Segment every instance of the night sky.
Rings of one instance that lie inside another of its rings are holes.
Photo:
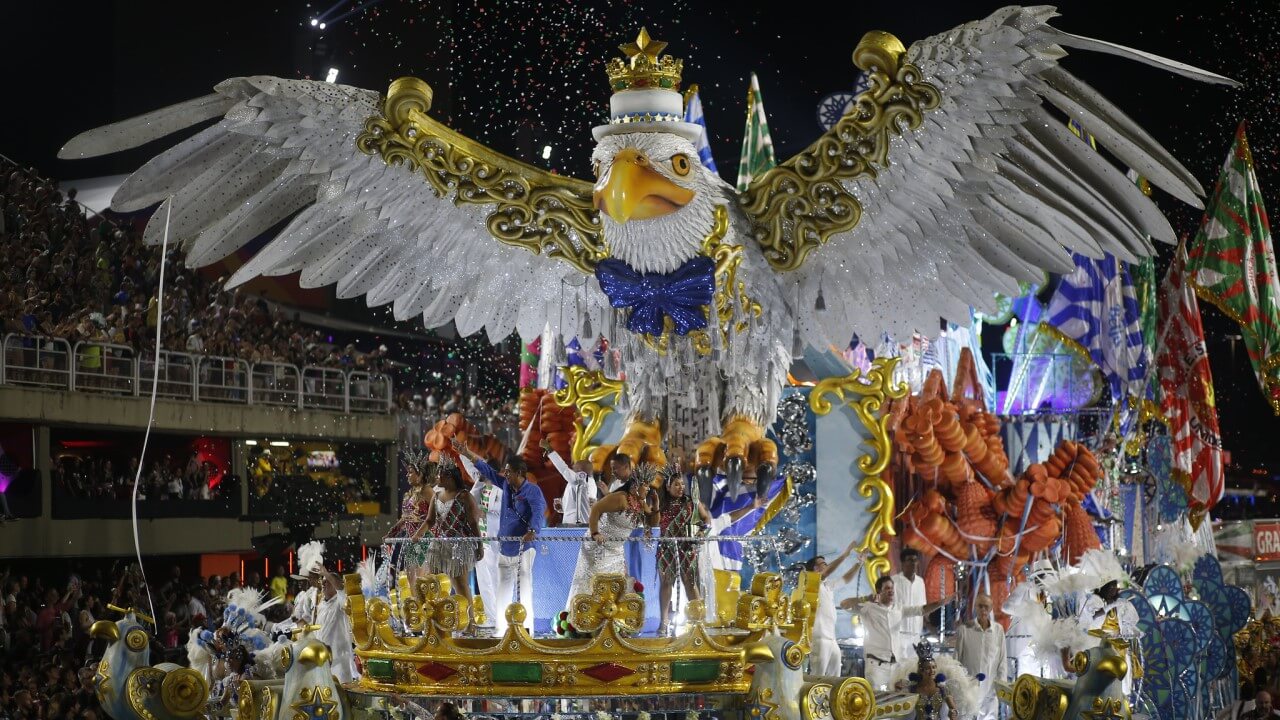
[[[330,66],[339,69],[339,82],[384,91],[390,79],[416,74],[435,88],[434,116],[509,155],[568,174],[588,176],[589,128],[606,115],[608,96],[602,65],[644,25],[684,62],[684,82],[700,84],[715,157],[724,178],[734,181],[744,121],[747,75],[757,72],[779,159],[793,155],[820,134],[815,107],[825,94],[850,89],[856,74],[849,54],[865,30],[885,29],[909,42],[985,16],[1003,2],[765,3],[467,0],[452,2],[385,1],[369,3],[313,3],[166,3],[138,2],[6,3],[0,11],[0,33],[8,110],[0,121],[0,151],[57,179],[130,172],[173,140],[121,156],[86,162],[57,161],[56,148],[78,131],[203,94],[225,77],[255,74],[322,78]],[[1064,61],[1068,68],[1111,98],[1162,142],[1211,190],[1237,122],[1245,118],[1265,197],[1273,208],[1280,204],[1280,2],[1234,3],[1063,2],[1056,27],[1160,53],[1243,81],[1240,90],[1204,86],[1110,56],[1077,54]],[[1280,424],[1267,410],[1253,374],[1234,324],[1202,302],[1226,444],[1243,468],[1265,465],[1280,475],[1280,452],[1274,444]],[[1201,213],[1161,195],[1156,198],[1180,232],[1193,234]],[[327,29],[312,28],[309,19],[324,16]],[[545,145],[553,146],[550,161],[540,158]]]

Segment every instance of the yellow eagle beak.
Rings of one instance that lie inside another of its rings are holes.
[[[114,621],[104,620],[100,620],[92,623],[89,634],[91,638],[107,640],[113,642],[119,639],[119,629]]]
[[[654,169],[646,156],[636,148],[626,148],[615,155],[609,170],[595,185],[593,197],[595,207],[619,223],[635,220],[651,219],[669,214],[683,207],[693,199],[695,193],[672,182]]]

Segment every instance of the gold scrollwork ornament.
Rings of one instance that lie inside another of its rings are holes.
[[[852,109],[808,148],[755,179],[743,197],[744,209],[753,222],[755,237],[771,266],[780,271],[797,270],[810,252],[825,243],[832,235],[855,228],[863,211],[857,199],[842,186],[842,181],[876,177],[879,168],[887,165],[891,137],[921,126],[924,111],[936,108],[942,99],[937,88],[923,80],[919,68],[903,59],[907,50],[897,38],[883,31],[866,33],[853,53],[854,64],[867,73],[869,88],[856,97]]]
[[[575,426],[575,436],[572,448],[572,456],[574,463],[588,458],[596,446],[590,444],[602,426],[606,417],[613,412],[613,407],[603,401],[611,397],[614,404],[620,402],[625,382],[608,378],[601,370],[589,371],[581,366],[568,366],[562,369],[566,376],[567,383],[565,387],[554,392],[553,398],[559,406],[575,406],[582,420]]]
[[[810,392],[809,403],[814,413],[821,416],[830,413],[835,406],[827,396],[833,395],[853,411],[870,435],[865,441],[871,451],[858,459],[857,464],[863,476],[858,485],[858,491],[864,498],[874,498],[870,511],[872,520],[857,550],[870,555],[865,564],[868,581],[873,585],[879,577],[890,570],[888,537],[894,535],[895,498],[892,488],[882,477],[890,461],[891,441],[887,427],[889,418],[881,412],[887,400],[905,397],[909,390],[905,384],[892,380],[899,358],[878,358],[873,361],[871,369],[864,374],[857,370],[845,377],[828,378],[818,382]]]
[[[496,205],[486,218],[488,232],[498,241],[567,262],[584,273],[592,273],[597,262],[609,256],[598,214],[592,203],[592,183],[553,174],[507,157],[438,123],[426,114],[431,106],[433,91],[427,83],[415,77],[403,77],[391,82],[381,114],[367,119],[355,145],[365,154],[378,155],[390,166],[403,165],[420,172],[438,197],[451,198],[455,204]]]

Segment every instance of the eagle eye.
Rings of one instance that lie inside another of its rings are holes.
[[[691,169],[690,161],[687,154],[679,153],[672,156],[670,160],[674,171],[677,175],[682,177],[686,176],[690,173]]]

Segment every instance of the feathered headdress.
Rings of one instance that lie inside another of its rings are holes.
[[[296,579],[308,580],[311,573],[323,569],[324,545],[321,541],[311,541],[299,547],[297,551],[298,567],[298,573],[292,577]]]
[[[197,627],[190,630],[186,648],[189,667],[199,670],[203,673],[207,673],[207,669],[213,660],[207,644],[213,635],[207,631]],[[208,633],[207,638],[204,633]]]
[[[953,705],[960,717],[968,717],[977,712],[981,698],[979,681],[972,677],[962,665],[950,655],[938,654],[932,658],[938,674],[934,679],[946,693],[948,705]],[[889,687],[896,687],[898,683],[905,680],[911,681],[910,676],[917,675],[915,666],[907,662],[897,663]]]
[[[1098,587],[1113,581],[1119,583],[1122,587],[1130,585],[1130,576],[1114,553],[1108,550],[1094,549],[1085,552],[1077,562],[1077,566],[1085,575],[1097,579],[1092,587]]]
[[[266,620],[262,613],[265,609],[281,603],[281,599],[276,597],[268,599],[268,595],[264,592],[248,588],[236,588],[229,591],[227,595],[227,604],[223,614],[224,619],[223,624],[238,634],[250,629],[259,629],[265,626]]]
[[[377,573],[375,555],[371,554],[357,565],[357,573],[360,577],[362,594],[367,598],[375,597],[377,585],[376,578]]]

